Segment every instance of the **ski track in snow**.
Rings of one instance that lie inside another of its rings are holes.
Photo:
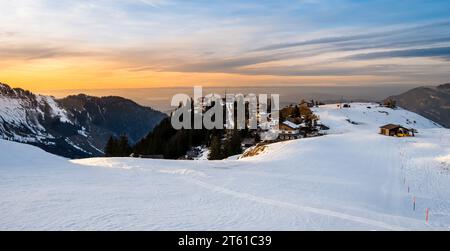
[[[278,207],[288,208],[321,215],[328,216],[364,224],[383,229],[400,231],[401,230],[407,230],[399,226],[394,226],[386,223],[373,220],[366,218],[359,217],[337,212],[329,210],[311,207],[303,206],[298,205],[286,202],[279,201],[256,196],[249,194],[236,192],[225,188],[216,186],[200,181],[196,180],[192,180],[192,182],[207,189],[213,190],[215,192],[226,194],[235,197],[259,203],[261,203],[273,206]]]
[[[332,128],[326,136],[272,144],[259,156],[238,160],[208,161],[202,160],[186,161],[153,160],[122,158],[100,158],[76,160],[71,161],[50,155],[34,147],[0,140],[0,230],[258,230],[407,230],[450,229],[450,176],[449,172],[450,140],[449,130],[437,127],[431,122],[415,114],[402,110],[392,110],[368,104],[352,104],[352,109],[336,109],[335,104],[316,109],[324,124]],[[406,118],[417,123],[413,126],[420,131],[416,138],[395,138],[378,135],[378,126],[389,123],[406,124]],[[430,222],[426,225],[424,211],[430,207]],[[412,197],[416,197],[416,211],[412,207]],[[346,119],[363,123],[354,126]],[[389,111],[388,115],[378,111]]]

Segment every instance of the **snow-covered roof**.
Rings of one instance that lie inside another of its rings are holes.
[[[283,124],[291,128],[295,129],[299,129],[301,126],[300,124],[296,124],[292,122],[288,121],[284,121]]]

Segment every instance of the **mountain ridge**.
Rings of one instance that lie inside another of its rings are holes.
[[[423,86],[414,88],[398,95],[387,97],[391,99],[395,100],[397,105],[403,108],[419,114],[429,119],[438,123],[447,128],[450,128],[450,83],[446,83],[438,86]]]
[[[154,128],[166,115],[149,107],[141,106],[135,102],[118,96],[95,97],[84,94],[72,95],[59,99],[49,96],[35,94],[30,91],[19,88],[12,88],[6,84],[0,83],[0,138],[36,145],[49,152],[62,156],[72,158],[97,157],[103,155],[103,149],[107,140],[111,135],[115,136],[126,134],[132,143],[137,141]]]

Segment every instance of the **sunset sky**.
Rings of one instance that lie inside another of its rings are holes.
[[[337,0],[247,1],[220,0],[216,1],[160,0],[58,0],[0,0],[0,81],[35,91],[49,90],[163,87],[202,85],[207,86],[298,85],[319,85],[438,84],[450,82],[450,0],[422,1],[407,0],[389,1]]]

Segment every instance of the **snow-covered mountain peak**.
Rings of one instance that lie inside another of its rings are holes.
[[[138,140],[149,132],[165,115],[150,108],[140,106],[134,102],[121,98],[121,102],[109,101],[109,98],[99,98],[80,95],[57,100],[53,97],[35,94],[29,91],[18,88],[12,88],[5,84],[0,84],[0,138],[37,145],[50,152],[67,157],[75,158],[99,156],[103,155],[103,149],[109,136],[113,135],[128,134],[131,140]]]

